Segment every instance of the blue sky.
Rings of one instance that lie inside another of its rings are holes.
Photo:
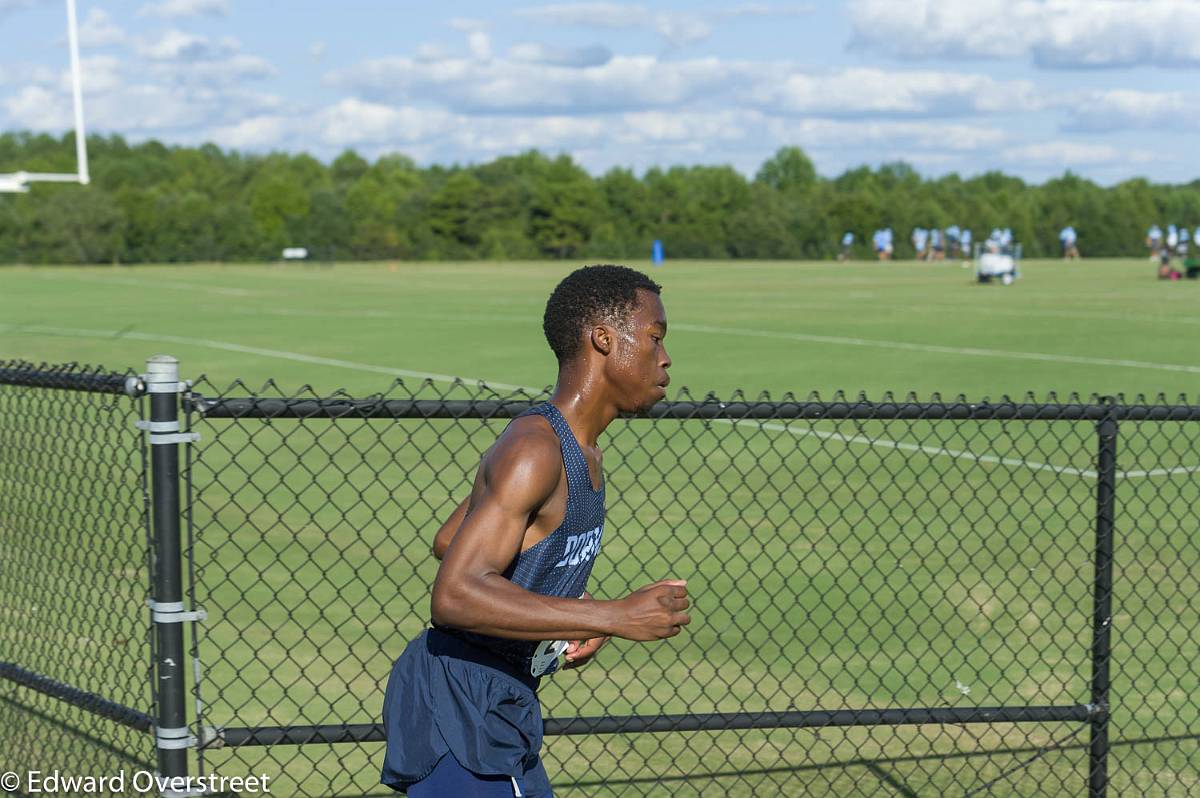
[[[422,163],[478,162],[531,148],[571,154],[588,169],[728,162],[749,175],[781,145],[800,145],[828,177],[857,165],[904,159],[926,174],[973,174],[997,168],[1038,182],[1068,169],[1106,184],[1141,174],[1157,181],[1184,182],[1200,177],[1195,136],[1200,130],[1200,0],[809,0],[805,2],[648,3],[428,2],[207,0],[78,0],[83,48],[86,115],[89,129],[185,144],[207,141],[247,151],[305,151],[327,160],[348,147],[370,156],[402,151]],[[70,126],[64,0],[0,0],[0,129],[65,130]]]

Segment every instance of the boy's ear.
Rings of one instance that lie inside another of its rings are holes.
[[[605,325],[599,325],[591,329],[590,337],[592,345],[596,350],[607,356],[612,353],[613,341],[613,330]]]

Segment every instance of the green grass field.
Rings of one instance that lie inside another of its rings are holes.
[[[1012,287],[974,285],[968,271],[946,264],[678,262],[650,272],[662,283],[671,330],[673,384],[701,392],[846,390],[966,393],[971,398],[1032,391],[1195,392],[1199,284],[1156,282],[1151,265],[1141,261],[1027,262],[1022,280]],[[207,374],[214,382],[275,377],[285,387],[309,383],[317,390],[379,391],[397,369],[540,387],[554,381],[553,360],[541,336],[540,319],[548,291],[574,264],[420,264],[338,264],[334,267],[251,265],[0,269],[0,346],[6,356],[138,367],[149,353],[170,352],[180,358],[184,375]]]
[[[610,598],[663,575],[687,576],[697,608],[687,634],[654,647],[615,642],[587,671],[557,676],[542,692],[547,716],[948,705],[1067,704],[1088,701],[1094,482],[1077,473],[1094,467],[1095,435],[1089,423],[795,422],[773,425],[619,421],[605,441],[611,529],[593,579],[596,595]],[[481,452],[502,428],[500,422],[201,422],[195,468],[198,600],[213,615],[204,628],[206,722],[227,726],[375,721],[389,664],[423,622],[434,564],[426,551],[432,527],[460,496]],[[968,271],[949,264],[671,263],[658,271],[670,323],[673,387],[722,396],[846,391],[963,394],[972,399],[1033,393],[1195,393],[1198,284],[1161,284],[1143,261],[1030,262],[1015,286],[977,286]],[[482,379],[505,390],[552,383],[554,365],[539,331],[544,298],[570,264],[339,264],[335,266],[208,266],[0,269],[0,357],[138,368],[150,353],[176,354],[185,377],[208,376],[198,390],[212,394],[240,377],[253,391],[271,376],[285,392],[369,394],[387,389],[395,375],[425,398],[447,389],[443,376]],[[559,795],[965,795],[999,778],[994,795],[1083,794],[1087,730],[1042,724],[987,727],[900,727],[551,738],[546,759]],[[1114,738],[1120,741],[1109,764],[1116,794],[1189,795],[1196,789],[1198,566],[1194,473],[1122,479],[1119,500]],[[206,764],[229,776],[267,771],[288,795],[378,794],[378,744],[210,751]],[[1122,469],[1186,468],[1200,462],[1191,425],[1126,424],[1123,428]],[[1035,759],[1029,749],[1065,740],[1068,746]]]

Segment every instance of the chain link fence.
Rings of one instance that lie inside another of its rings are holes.
[[[653,645],[614,641],[585,669],[557,674],[543,684],[547,767],[558,795],[735,795],[1192,795],[1198,778],[1200,563],[1196,510],[1200,408],[1162,399],[969,402],[903,398],[692,397],[685,392],[642,417],[617,419],[602,439],[609,502],[605,543],[590,586],[597,598],[617,598],[660,577],[688,578],[694,621],[682,635]],[[392,794],[379,784],[382,692],[393,660],[428,621],[433,531],[467,492],[480,458],[511,418],[547,396],[537,392],[500,393],[483,386],[397,383],[369,398],[200,381],[182,396],[183,431],[200,434],[194,445],[180,438],[182,604],[206,614],[186,623],[192,774],[270,775],[273,792],[307,796]],[[57,763],[64,755],[12,747],[9,729],[73,704],[29,684],[32,672],[160,719],[147,677],[154,655],[148,613],[146,447],[133,425],[143,400],[19,384],[29,368],[12,364],[0,373],[0,614],[14,617],[42,605],[56,572],[84,601],[60,610],[66,637],[51,644],[34,620],[22,639],[7,625],[1,631],[0,766],[16,756]],[[91,568],[133,558],[125,594],[63,564],[55,551],[38,548],[12,569],[10,552],[41,528],[21,519],[75,515],[90,502],[96,520],[54,529]],[[81,665],[69,637],[127,612],[133,658],[109,666]],[[154,737],[121,728],[90,743],[154,755]],[[79,425],[63,423],[71,403],[121,409],[82,415]],[[60,447],[68,429],[78,442],[73,455]],[[88,497],[123,495],[131,487],[128,505]],[[30,479],[55,488],[22,489]]]
[[[0,361],[0,771],[61,770],[65,773],[108,773],[154,767],[154,740],[146,733],[152,726],[150,635],[145,603],[149,589],[148,507],[146,452],[133,424],[141,417],[142,400],[123,396],[125,376],[86,366],[35,367],[26,363]]]

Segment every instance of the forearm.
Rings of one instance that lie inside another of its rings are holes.
[[[432,547],[433,556],[438,560],[442,560],[466,514],[469,502],[469,497],[459,503],[448,519],[443,523],[435,535]]]
[[[498,637],[525,640],[568,639],[574,640],[614,634],[617,615],[616,602],[546,596],[523,589],[495,572],[453,584],[435,585],[433,596],[433,620],[437,624]]]

